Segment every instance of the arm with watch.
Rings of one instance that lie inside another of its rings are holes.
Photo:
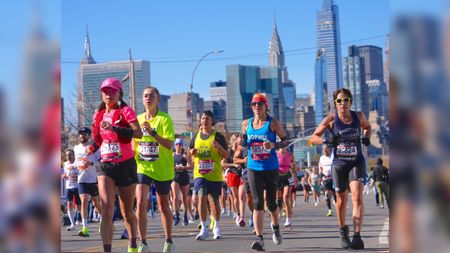
[[[146,120],[145,122],[141,124],[141,128],[145,131],[144,132],[148,133],[148,135],[152,136],[159,144],[168,149],[171,149],[173,145],[173,141],[162,137],[157,133],[157,129],[152,127]]]

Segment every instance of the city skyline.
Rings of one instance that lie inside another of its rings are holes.
[[[289,77],[296,85],[297,93],[311,93],[314,85],[314,68],[316,49],[316,13],[321,7],[321,1],[307,3],[275,3],[265,0],[258,7],[247,3],[232,5],[237,1],[229,1],[213,7],[202,1],[189,4],[170,0],[170,4],[160,3],[140,3],[136,5],[128,4],[124,6],[117,3],[107,4],[102,0],[94,3],[65,1],[62,5],[62,30],[67,32],[62,32],[62,53],[63,81],[62,96],[69,102],[71,94],[75,93],[76,70],[83,56],[83,45],[88,23],[92,55],[98,63],[127,59],[127,49],[131,48],[134,59],[150,60],[151,83],[160,89],[161,93],[168,95],[188,90],[193,69],[198,59],[208,51],[219,49],[224,53],[209,56],[200,64],[195,76],[193,91],[199,93],[202,98],[209,99],[209,83],[221,80],[226,82],[226,66],[236,64],[260,66],[269,66],[268,57],[268,50],[275,18],[285,54],[286,66],[289,70]],[[388,31],[388,9],[387,0],[376,3],[360,3],[356,1],[334,1],[339,6],[341,33],[341,47],[351,44],[362,45],[368,44],[385,48],[385,35]],[[116,13],[119,8],[122,15],[117,23],[113,18],[104,24],[102,13]],[[177,3],[169,18],[164,13],[173,2]],[[354,12],[358,8],[365,10],[376,11],[370,15]],[[237,12],[231,20],[228,15],[230,10]],[[136,12],[136,15],[128,16],[123,13]],[[146,11],[152,15],[139,15]],[[204,10],[196,9],[200,5]],[[100,13],[94,10],[102,9]]]

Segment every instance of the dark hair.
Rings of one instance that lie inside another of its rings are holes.
[[[333,92],[333,103],[337,103],[334,101],[336,100],[338,95],[341,93],[343,93],[348,96],[351,100],[352,102],[353,100],[352,95],[350,90],[345,88],[341,88],[336,90]]]
[[[120,90],[119,103],[118,101],[119,108],[123,108],[124,107],[128,105],[123,101],[123,94],[124,96],[123,90]],[[100,110],[106,109],[106,105],[103,101],[98,105],[97,110],[98,111],[102,111]]]
[[[143,92],[148,89],[155,91],[158,97],[158,100],[157,111],[159,111],[159,103],[161,100],[160,92],[159,91],[156,87],[152,86],[146,86],[143,90]]]
[[[378,158],[377,161],[377,165],[382,165],[383,164],[383,160],[380,158]]]
[[[203,111],[201,115],[205,115],[211,117],[212,119],[212,124],[214,127],[215,123],[214,115],[210,110],[206,110],[204,111]]]
[[[65,153],[69,152],[73,154],[74,154],[74,150],[69,148],[65,150]]]

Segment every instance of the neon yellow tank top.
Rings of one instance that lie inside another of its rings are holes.
[[[212,144],[215,138],[216,132],[214,130],[207,140],[203,140],[200,136],[200,132],[198,132],[195,141],[194,149],[195,148],[197,149],[197,153],[194,157],[194,178],[204,178],[209,181],[218,182],[223,181],[222,174],[221,157],[217,149],[213,148]]]

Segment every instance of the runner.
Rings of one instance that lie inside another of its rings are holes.
[[[231,191],[232,200],[235,210],[236,217],[234,217],[236,225],[242,227],[246,225],[244,218],[245,214],[245,199],[244,186],[241,180],[242,171],[238,164],[235,164],[233,161],[235,152],[237,148],[238,144],[241,140],[237,135],[232,135],[230,139],[230,143],[229,154],[228,158],[222,160],[222,166],[224,170],[226,167],[227,179],[227,184]]]
[[[77,167],[79,170],[78,182],[79,186],[78,189],[81,201],[81,211],[83,228],[78,233],[79,236],[85,237],[89,237],[89,231],[87,227],[88,213],[88,207],[89,197],[91,195],[94,206],[98,211],[101,216],[102,211],[100,203],[99,194],[97,185],[96,168],[94,165],[98,163],[100,156],[99,152],[91,153],[90,148],[89,150],[90,145],[89,141],[91,136],[91,131],[88,127],[83,127],[78,130],[79,144],[74,147],[74,150]]]
[[[97,171],[98,186],[102,209],[101,234],[103,246],[105,252],[110,252],[112,246],[114,205],[116,186],[118,187],[120,207],[129,236],[129,241],[128,252],[137,252],[136,237],[136,218],[132,210],[135,194],[135,188],[137,180],[136,165],[131,144],[132,138],[139,138],[143,136],[137,120],[135,111],[123,101],[123,96],[122,83],[118,80],[114,78],[107,78],[102,82],[101,87],[102,100],[94,116],[92,128],[94,141],[94,147],[100,147],[100,165]]]
[[[286,216],[286,220],[284,226],[288,227],[292,226],[292,221],[291,219],[293,214],[292,210],[291,195],[291,186],[295,185],[296,179],[296,172],[295,159],[292,153],[288,152],[287,147],[283,147],[285,148],[280,148],[277,152],[277,156],[279,163],[279,169],[278,171],[279,175],[278,196],[277,201],[280,212],[284,206],[284,215]]]
[[[337,194],[336,212],[340,229],[341,245],[343,248],[364,249],[364,244],[360,235],[363,217],[363,203],[362,194],[364,183],[364,175],[365,159],[362,153],[361,143],[367,146],[370,145],[371,126],[363,113],[351,111],[350,108],[352,104],[352,94],[348,89],[342,88],[334,91],[333,96],[336,112],[330,114],[322,121],[313,134],[309,142],[318,145],[323,144],[322,134],[328,129],[332,130],[330,139],[328,143],[334,147],[333,170],[333,177]],[[349,237],[349,228],[345,222],[346,209],[348,193],[349,187],[352,195],[354,235],[351,243]]]
[[[79,195],[78,189],[78,185],[77,180],[79,172],[78,168],[76,167],[75,160],[74,151],[71,149],[69,149],[65,152],[67,161],[63,165],[64,169],[64,173],[63,177],[66,183],[65,188],[66,189],[65,193],[67,204],[67,213],[69,217],[71,224],[67,229],[67,231],[74,231],[76,223],[75,222],[75,213],[77,209],[79,209],[81,202]],[[76,204],[77,208],[74,207],[74,203]]]
[[[183,144],[183,139],[177,138],[175,141],[175,151],[173,154],[175,166],[175,178],[172,184],[172,199],[174,210],[175,208],[174,226],[178,225],[180,221],[180,213],[179,215],[180,207],[180,201],[179,196],[181,191],[182,198],[182,202],[184,211],[183,221],[183,225],[187,226],[189,222],[188,219],[188,211],[193,218],[192,210],[190,207],[188,200],[188,194],[190,182],[188,171],[193,169],[191,164],[190,157],[184,153]]]
[[[213,130],[214,120],[214,116],[212,112],[208,110],[203,112],[201,116],[200,129],[191,140],[189,154],[193,157],[194,167],[194,188],[195,192],[198,196],[198,206],[201,222],[201,229],[199,233],[196,237],[196,240],[205,240],[209,237],[208,228],[206,224],[207,212],[207,199],[208,195],[213,220],[214,218],[213,238],[216,239],[222,238],[222,236],[219,224],[220,218],[220,212],[219,197],[221,193],[222,183],[223,179],[222,174],[221,160],[228,157],[227,145],[223,135]]]
[[[306,169],[304,175],[301,179],[302,187],[303,188],[304,202],[305,204],[309,204],[309,199],[311,187],[310,182],[310,173],[309,169]]]
[[[311,187],[312,187],[313,193],[313,197],[315,201],[314,207],[316,207],[319,205],[320,201],[320,183],[321,185],[319,170],[317,167],[318,166],[313,166],[312,171],[312,172],[309,178]]]
[[[336,199],[336,194],[333,188],[332,169],[332,163],[333,159],[332,156],[331,149],[328,145],[323,145],[323,154],[319,159],[319,168],[320,172],[323,176],[322,178],[324,186],[325,192],[326,203],[328,208],[327,217],[332,216],[333,214],[331,207],[331,197],[333,196],[334,202]]]
[[[144,136],[140,140],[134,139],[135,158],[137,162],[138,172],[138,184],[136,188],[137,205],[136,214],[139,226],[138,225],[139,236],[141,241],[139,245],[139,252],[148,252],[149,250],[146,239],[147,237],[147,214],[148,196],[151,184],[155,185],[157,200],[158,205],[161,211],[161,221],[165,236],[165,241],[163,247],[163,252],[170,252],[175,249],[172,239],[172,233],[173,217],[170,208],[170,192],[172,180],[174,179],[174,159],[171,151],[174,139],[174,131],[172,119],[168,114],[159,110],[158,105],[160,101],[160,94],[157,88],[153,87],[146,87],[143,92],[143,102],[146,112],[141,114],[137,117],[141,127]]]
[[[276,196],[278,185],[278,169],[279,165],[275,150],[288,145],[287,139],[279,121],[268,115],[268,102],[265,96],[261,93],[257,93],[252,98],[251,105],[254,116],[247,120],[243,121],[242,126],[243,140],[242,145],[249,145],[248,154],[248,173],[249,183],[254,202],[254,211],[253,216],[257,238],[252,244],[251,248],[258,251],[264,251],[263,229],[264,219],[264,189],[266,192],[266,203],[271,216],[271,226],[273,233],[273,242],[277,245],[282,244],[282,237],[279,225],[279,214],[276,201]],[[281,143],[275,143],[277,135],[281,139]]]

